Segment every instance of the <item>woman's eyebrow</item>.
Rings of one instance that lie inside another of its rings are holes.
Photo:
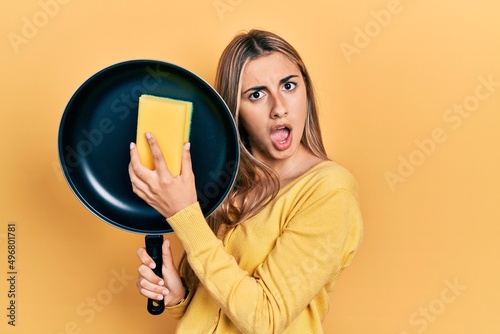
[[[280,80],[280,84],[283,84],[287,82],[291,79],[293,78],[300,77],[297,75],[290,75]]]
[[[265,86],[254,86],[256,87],[252,87],[243,92],[242,91],[242,95],[248,93],[246,92],[254,91],[258,91],[267,89],[267,87]]]
[[[267,89],[267,87],[265,86],[256,86],[248,89],[243,92],[242,91],[242,95],[248,93],[246,92],[255,91],[259,91]],[[278,82],[281,84],[283,84],[287,82],[291,79],[293,78],[300,77],[297,75],[290,75],[286,77],[285,77]]]

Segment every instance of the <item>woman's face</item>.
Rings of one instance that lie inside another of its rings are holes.
[[[278,52],[273,52],[267,55],[262,56],[247,63],[242,74],[242,85],[239,112],[239,120],[247,132],[249,143],[253,156],[271,166],[295,155],[301,146],[300,142],[304,131],[307,109],[307,94],[304,80],[299,68],[285,56]]]

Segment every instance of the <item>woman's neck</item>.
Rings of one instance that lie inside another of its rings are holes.
[[[300,147],[296,154],[288,159],[284,164],[278,165],[273,168],[279,177],[280,183],[280,188],[291,182],[311,168],[320,162],[325,160],[316,156],[304,147],[300,145]]]

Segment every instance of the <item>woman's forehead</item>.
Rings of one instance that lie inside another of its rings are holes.
[[[243,69],[242,78],[244,85],[246,81],[255,81],[259,82],[263,80],[281,80],[282,78],[293,74],[300,75],[300,68],[286,56],[279,52],[273,52],[248,61]]]

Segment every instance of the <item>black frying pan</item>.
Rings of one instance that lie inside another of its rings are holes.
[[[174,232],[161,215],[133,193],[128,173],[129,155],[129,143],[136,140],[137,114],[139,95],[148,94],[193,102],[193,110],[190,137],[193,169],[198,199],[206,218],[223,201],[232,186],[237,172],[239,159],[238,135],[233,118],[223,100],[213,88],[201,78],[186,69],[169,63],[152,60],[133,60],[116,64],[99,71],[82,84],[69,101],[61,120],[58,141],[59,157],[63,173],[71,189],[84,206],[102,220],[114,226],[130,232],[145,234],[146,248],[157,264],[155,273],[161,277],[161,246],[164,234]],[[160,314],[164,308],[163,302],[148,300],[148,311],[153,314]]]

